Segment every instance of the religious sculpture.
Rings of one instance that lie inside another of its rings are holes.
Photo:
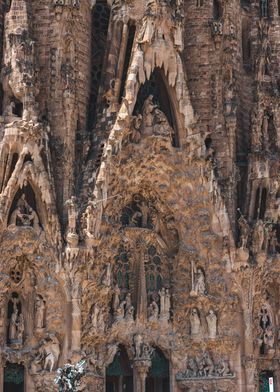
[[[44,326],[45,320],[45,311],[46,309],[45,302],[41,296],[39,295],[37,295],[36,300],[36,307],[35,305],[36,311],[36,328],[39,329],[43,329],[45,325]]]
[[[159,317],[159,308],[156,302],[155,301],[151,301],[153,302],[149,305],[148,312],[148,321],[151,322],[157,322]]]
[[[252,246],[254,254],[256,254],[262,250],[263,249],[264,237],[264,225],[262,220],[260,218],[256,223],[254,229],[253,228],[252,241]]]
[[[60,354],[60,346],[59,342],[57,338],[54,334],[50,334],[49,336],[41,341],[40,346],[38,350],[38,353],[35,358],[33,362],[32,367],[36,371],[39,365],[43,370],[47,370],[51,372],[56,368]]]
[[[76,197],[72,196],[71,199],[67,200],[65,204],[66,208],[67,206],[68,216],[68,234],[72,234],[76,235],[76,226],[77,212],[76,201]]]
[[[159,292],[160,300],[160,320],[168,322],[170,318],[171,299],[169,289],[162,288]]]
[[[205,277],[203,270],[199,267],[197,268],[193,260],[192,261],[192,289],[190,295],[194,297],[202,295],[205,295],[206,292]]]
[[[101,282],[103,286],[107,287],[111,287],[112,281],[112,267],[110,262],[109,261],[106,265],[105,269],[102,276]]]
[[[201,335],[201,322],[199,314],[197,308],[192,308],[191,311],[190,316],[191,334],[193,337],[197,337]]]
[[[213,310],[211,309],[210,309],[208,314],[206,317],[207,324],[208,328],[208,332],[209,338],[214,339],[216,338],[217,332],[217,317]]]
[[[195,358],[191,357],[187,362],[186,371],[177,374],[177,380],[188,379],[203,379],[234,378],[235,374],[231,370],[228,361],[222,357],[218,362],[214,361],[210,353],[206,351],[201,355]]]
[[[154,352],[154,348],[152,347],[147,343],[143,342],[143,338],[142,335],[138,334],[136,334],[133,339],[134,343],[134,360],[142,360],[146,361],[147,360],[151,360],[151,358]]]
[[[37,214],[34,210],[27,202],[24,194],[23,193],[17,203],[17,205],[11,216],[10,221],[10,225],[25,226],[29,226],[33,227],[36,232],[38,233],[41,231],[39,223],[39,219]]]
[[[250,229],[247,221],[243,215],[241,213],[240,215],[240,219],[239,217],[238,222],[240,230],[240,238],[239,247],[243,249],[245,249],[247,246]]]
[[[8,340],[11,345],[16,344],[21,344],[23,343],[24,333],[24,319],[23,314],[19,312],[18,303],[19,305],[19,299],[17,298],[13,298],[12,300],[13,306],[13,310],[9,320],[9,329]]]

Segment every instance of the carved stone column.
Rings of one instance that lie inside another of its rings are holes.
[[[145,392],[146,379],[148,374],[149,369],[151,366],[151,361],[149,360],[139,360],[135,359],[133,365],[133,388],[134,392]]]
[[[256,359],[252,356],[245,356],[242,361],[245,369],[246,381],[246,391],[249,392],[255,392],[255,388],[256,370]]]

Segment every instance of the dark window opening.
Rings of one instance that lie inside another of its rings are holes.
[[[241,0],[241,7],[246,9],[247,8],[251,7],[250,6],[250,0]]]
[[[208,151],[212,146],[212,138],[209,136],[207,136],[205,140],[205,146]]]
[[[262,371],[259,375],[259,392],[265,392],[276,391],[276,389],[275,380],[273,372],[269,371]]]
[[[278,0],[278,16],[280,16],[280,0]]]
[[[269,9],[268,9],[269,7],[268,0],[260,0],[259,7],[260,5],[260,15],[263,19],[264,18],[269,16]]]
[[[14,153],[12,159],[10,170],[9,174],[8,179],[9,180],[11,176],[15,169],[16,164],[18,160],[19,156],[17,153]]]
[[[14,98],[11,100],[12,114],[19,117],[22,117],[23,113],[23,103],[18,100],[15,98]]]
[[[179,147],[179,139],[176,121],[173,108],[170,101],[168,92],[164,81],[163,70],[156,67],[149,80],[147,80],[140,88],[138,93],[137,100],[135,105],[133,115],[142,114],[142,111],[145,100],[151,95],[153,96],[153,102],[165,115],[170,125],[174,130],[172,145],[175,147]]]
[[[131,56],[134,39],[135,35],[136,27],[135,25],[130,25],[129,27],[129,31],[127,45],[125,57],[124,67],[122,77],[120,92],[119,99],[119,103],[121,103],[124,93],[125,86],[127,75],[128,70]]]
[[[91,57],[92,61],[91,66],[91,89],[88,112],[88,130],[91,131],[94,125],[96,118],[97,102],[99,89],[101,81],[104,58],[105,53],[107,44],[107,37],[109,22],[110,10],[105,0],[97,0],[96,4],[92,12],[92,24],[91,41],[92,39],[91,48]]]
[[[106,392],[114,392],[133,391],[133,374],[132,367],[129,360],[127,353],[124,347],[120,346],[118,351],[112,363],[107,367],[106,372]]]
[[[148,376],[146,380],[146,392],[170,392],[169,365],[169,361],[165,357],[163,353],[157,348],[154,353],[152,359],[152,365],[149,371]]]
[[[220,2],[217,0],[213,0],[213,19],[215,20],[219,20],[222,16],[222,8]]]
[[[5,367],[4,370],[4,392],[24,392],[24,366],[22,365],[7,362]]]
[[[269,144],[269,148],[271,152],[276,152],[277,150],[277,134],[276,129],[274,123],[274,119],[273,115],[269,115],[268,118],[268,132]]]
[[[250,30],[249,25],[246,20],[243,20],[242,27],[242,53],[243,65],[246,70],[250,70],[251,64],[251,47],[250,34]]]
[[[265,188],[258,188],[256,192],[254,210],[254,220],[260,219],[264,219],[265,217],[266,208],[267,196],[267,189]]]

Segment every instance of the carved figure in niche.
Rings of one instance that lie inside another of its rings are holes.
[[[141,356],[141,348],[143,341],[143,339],[141,335],[140,334],[136,334],[133,339],[134,343],[134,345],[135,357],[138,358]]]
[[[192,296],[205,295],[206,289],[205,282],[205,278],[203,270],[200,267],[196,268],[196,266],[193,260],[192,261],[192,289],[190,295]]]
[[[208,314],[206,317],[206,318],[208,329],[209,338],[214,339],[216,338],[217,332],[217,317],[212,309],[210,309]]]
[[[199,315],[197,308],[193,308],[192,310],[191,308],[190,319],[191,331],[191,335],[195,337],[201,335],[201,323]]]
[[[123,209],[121,219],[123,226],[146,228],[153,229],[152,218],[152,208],[146,200],[139,194],[135,194],[133,197],[133,201],[126,207]]]
[[[106,287],[111,287],[112,279],[112,268],[111,263],[108,262],[106,265],[105,270],[103,273],[102,280],[102,285]]]
[[[173,128],[170,126],[168,120],[166,116],[162,111],[157,108],[155,110],[154,124],[155,122],[154,129],[154,134],[157,135],[170,138],[171,143],[172,142],[175,136]]]
[[[65,204],[66,208],[67,206],[68,216],[68,233],[73,234],[77,234],[76,231],[76,222],[77,216],[76,201],[76,197],[72,196],[71,199],[67,200]]]
[[[122,321],[124,319],[125,315],[125,308],[126,302],[124,301],[122,301],[119,305],[117,309],[116,308],[115,317],[115,321],[118,322]]]
[[[142,121],[143,119],[141,114],[137,114],[139,115],[133,117],[132,122],[130,138],[130,142],[138,144],[140,142],[141,138],[141,133]]]
[[[170,294],[169,289],[162,288],[159,292],[160,300],[160,319],[162,320],[169,321],[170,315],[171,302],[171,298]]]
[[[17,336],[18,336],[17,332],[18,316],[18,311],[17,307],[14,307],[13,312],[10,319],[9,324],[9,340],[12,342],[16,340],[17,340]]]
[[[99,304],[95,304],[93,308],[93,310],[91,318],[92,325],[93,329],[97,330],[98,321],[98,317],[100,309],[98,305]]]
[[[83,213],[81,221],[82,221],[82,226],[86,237],[89,238],[93,237],[94,238],[98,238],[98,232],[100,221],[99,211],[97,207],[97,205],[95,201],[90,201],[84,213]]]
[[[255,254],[261,251],[263,247],[264,239],[264,225],[262,220],[260,218],[256,223],[253,232],[252,237],[252,241],[253,251]]]
[[[145,136],[149,136],[152,135],[153,127],[154,114],[153,113],[156,106],[153,102],[153,95],[149,95],[144,102],[142,111],[143,115],[143,123],[142,125],[143,129],[143,133]]]
[[[263,342],[265,346],[269,349],[273,349],[274,345],[274,335],[273,328],[270,326],[268,326],[265,330],[263,337]]]
[[[215,373],[215,366],[213,361],[208,352],[205,352],[204,356],[203,357],[203,363],[204,367],[203,372],[205,377],[213,376]]]
[[[9,342],[12,344],[17,343],[21,343],[23,342],[24,330],[24,320],[23,315],[24,314],[20,313],[19,308],[20,302],[18,297],[15,297],[11,299],[11,300],[13,304],[13,308],[12,313],[9,320]]]
[[[25,198],[25,194],[22,194],[22,195],[18,201],[17,204],[16,208],[13,212],[11,216],[10,223],[11,225],[24,226],[31,226],[33,227],[35,231],[39,233],[41,231],[39,223],[39,219],[37,214],[33,209],[27,202]]]
[[[154,301],[149,305],[148,312],[148,321],[150,322],[154,322],[158,321],[159,313],[159,308],[156,302]]]
[[[239,247],[243,249],[245,249],[247,246],[249,234],[250,230],[249,225],[247,221],[243,215],[241,214],[239,219],[238,220],[239,227],[240,231],[240,238]]]
[[[45,311],[46,309],[45,302],[41,296],[39,295],[37,295],[36,300],[36,328],[39,329],[43,329],[45,325],[44,326],[45,320]]]
[[[115,314],[120,304],[120,290],[117,284],[116,284],[114,288],[114,289],[112,304],[113,311]]]

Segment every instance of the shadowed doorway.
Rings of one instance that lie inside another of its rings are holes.
[[[152,365],[149,372],[146,382],[146,392],[169,392],[170,390],[169,365],[169,361],[165,357],[161,350],[157,348],[154,353],[152,360]]]
[[[4,392],[24,392],[24,366],[18,364],[8,363],[7,363],[5,368],[4,371]]]

